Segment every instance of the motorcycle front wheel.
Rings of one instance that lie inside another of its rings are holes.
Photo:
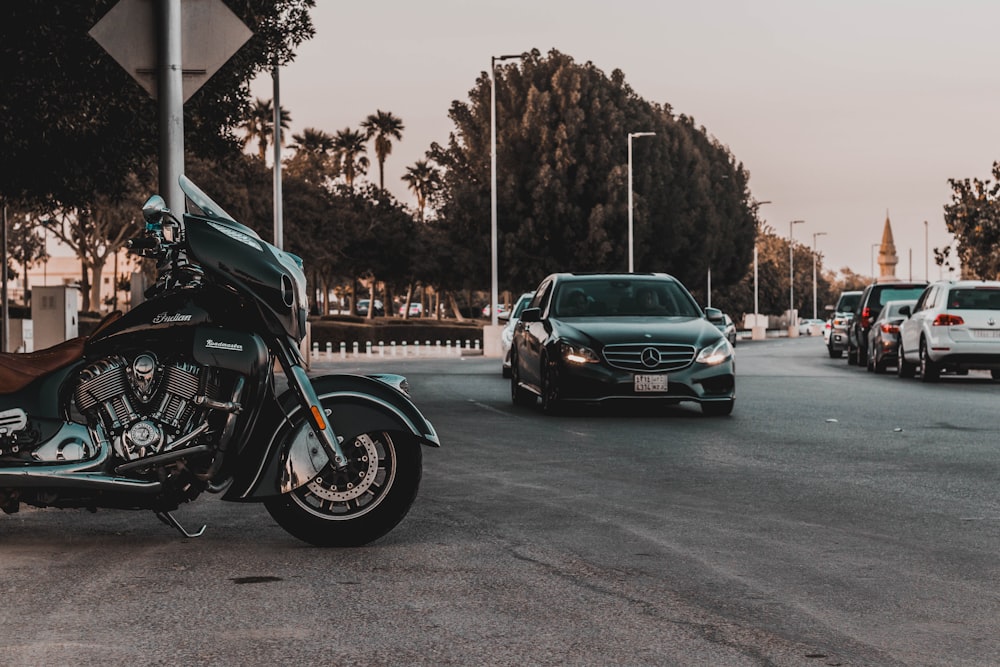
[[[361,435],[342,448],[349,464],[342,470],[336,470],[329,464],[309,483],[288,493],[265,500],[265,507],[278,524],[292,535],[310,544],[323,547],[351,547],[365,545],[385,535],[405,517],[416,496],[422,472],[422,456],[419,444],[403,433],[374,432]]]

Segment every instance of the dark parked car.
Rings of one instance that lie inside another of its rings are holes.
[[[710,308],[703,311],[681,282],[666,274],[557,274],[549,276],[542,281],[515,328],[511,353],[511,396],[515,405],[534,405],[540,396],[543,410],[550,413],[563,403],[572,401],[596,403],[611,400],[655,400],[671,403],[696,401],[706,415],[730,415],[736,399],[733,348],[715,324],[724,321],[720,310]]]
[[[863,291],[846,291],[841,293],[830,321],[831,329],[827,343],[829,358],[840,358],[848,348],[850,325]]]
[[[899,338],[899,325],[906,317],[906,311],[901,312],[904,306],[912,308],[916,300],[887,301],[878,317],[871,326],[868,339],[867,370],[879,373],[884,373],[888,366],[895,366],[898,360]]]
[[[852,365],[866,365],[868,350],[867,351],[868,335],[872,324],[879,315],[885,303],[895,300],[917,300],[929,284],[925,281],[913,282],[893,281],[872,284],[866,287],[857,306],[856,313],[849,327],[848,363]]]

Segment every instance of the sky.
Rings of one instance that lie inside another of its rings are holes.
[[[280,72],[280,103],[292,115],[291,134],[309,127],[333,133],[346,127],[357,129],[368,115],[382,109],[401,118],[406,128],[386,162],[386,187],[404,203],[414,202],[400,176],[435,142],[445,142],[453,126],[447,114],[453,100],[466,101],[478,75],[489,70],[491,56],[554,48],[582,64],[589,61],[609,76],[617,68],[640,97],[691,117],[731,151],[749,172],[752,197],[763,202],[759,216],[779,234],[787,237],[794,219],[794,240],[818,247],[826,269],[846,267],[869,276],[888,214],[899,258],[897,277],[906,278],[940,278],[932,250],[953,242],[944,225],[943,207],[950,202],[949,178],[989,178],[993,161],[1000,159],[1000,86],[995,70],[1000,3],[995,0],[714,0],[703,2],[664,0],[446,0],[358,2],[319,0],[312,14],[316,34]],[[272,98],[272,78],[267,74],[253,82],[254,97]],[[379,178],[372,148],[370,180]]]

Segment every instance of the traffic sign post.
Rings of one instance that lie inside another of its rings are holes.
[[[121,0],[88,32],[159,104],[160,124],[160,189],[170,208],[181,213],[184,209],[184,200],[178,184],[178,177],[183,171],[183,105],[254,33],[220,0]]]

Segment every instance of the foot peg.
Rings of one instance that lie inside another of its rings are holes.
[[[207,525],[203,525],[200,530],[194,533],[189,532],[174,518],[170,512],[155,512],[157,518],[165,524],[174,528],[186,538],[195,538],[201,536],[207,528]]]

